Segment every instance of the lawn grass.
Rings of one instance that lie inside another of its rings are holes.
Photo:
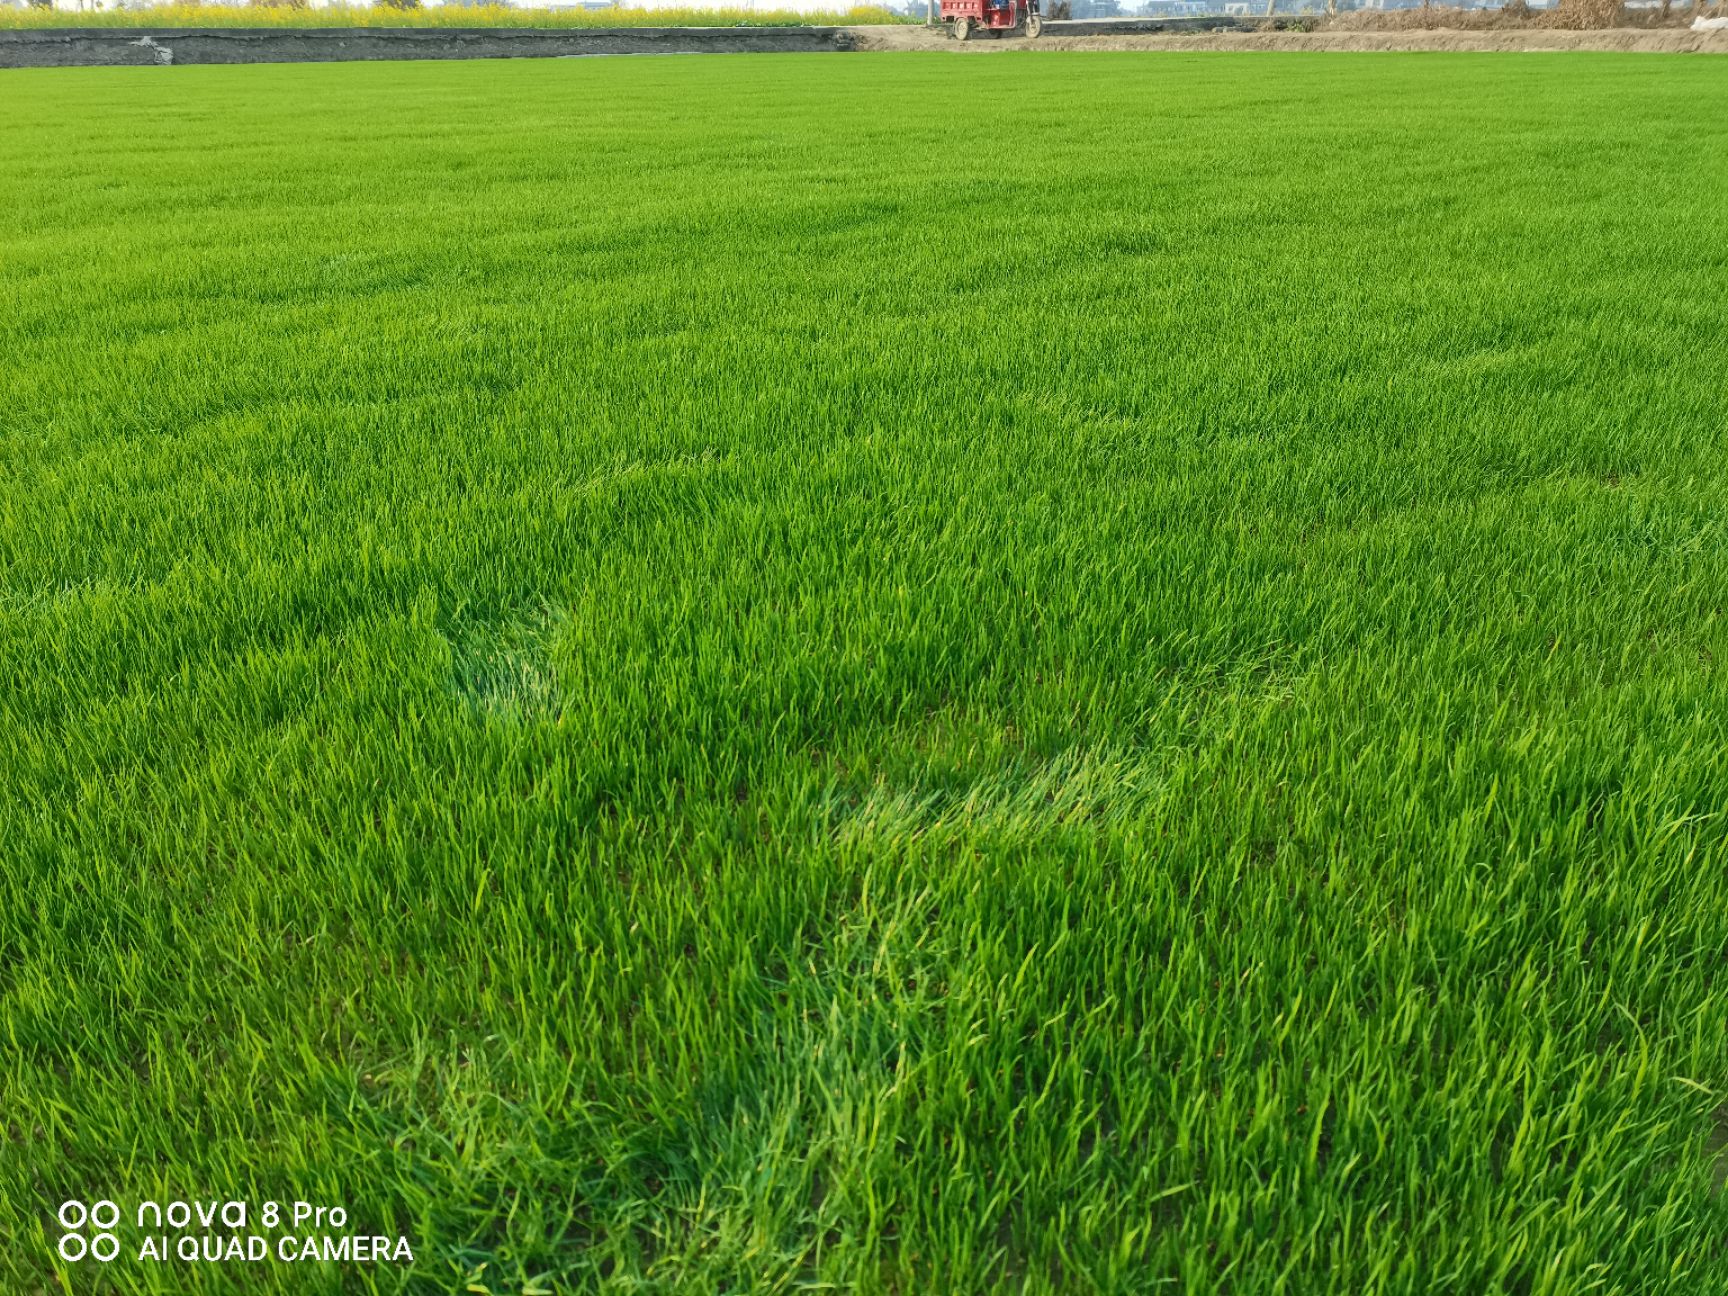
[[[150,1292],[1013,1292],[1691,1294],[1728,1289],[1728,983],[1728,549],[1727,82],[1710,62],[1632,55],[764,56],[0,73],[0,910],[0,1289]],[[57,1261],[56,1205],[95,1198],[301,1199],[347,1206],[358,1231],[407,1234],[414,1265],[154,1264]]]
[[[518,7],[510,4],[438,5],[427,8],[399,8],[388,5],[331,4],[315,8],[285,4],[146,3],[123,9],[83,11],[32,6],[20,8],[0,5],[0,30],[84,27],[117,28],[290,28],[377,27],[450,28],[497,27],[524,28],[613,28],[684,26],[728,26],[876,25],[904,23],[908,20],[882,7],[871,5],[808,11],[740,6],[729,8],[639,8],[622,5],[601,9]]]

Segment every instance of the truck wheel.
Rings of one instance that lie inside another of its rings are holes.
[[[1025,35],[1028,40],[1035,40],[1040,36],[1043,30],[1043,18],[1037,14],[1029,14],[1025,21]]]
[[[969,38],[972,28],[971,18],[966,17],[958,17],[952,23],[952,33],[955,40],[963,42]]]

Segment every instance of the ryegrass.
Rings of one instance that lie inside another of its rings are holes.
[[[387,6],[334,4],[316,8],[292,5],[166,3],[88,11],[0,5],[0,30],[78,27],[256,27],[281,28],[378,27],[438,27],[611,28],[625,27],[722,26],[881,25],[908,21],[887,9],[869,4],[829,10],[730,8],[640,8],[624,6],[593,10],[569,8],[540,9],[503,4],[451,5],[404,9]]]
[[[1728,1287],[1728,1202],[1717,1190],[1728,1087],[1727,260],[1728,84],[1711,63],[1629,56],[793,56],[6,73],[0,129],[0,730],[0,1094],[0,1286],[88,1291],[877,1292],[1701,1293]],[[96,1196],[320,1199],[414,1242],[413,1268],[53,1262],[58,1202]]]

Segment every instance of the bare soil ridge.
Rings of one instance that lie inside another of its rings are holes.
[[[854,48],[854,27],[794,27],[559,29],[505,28],[235,28],[84,28],[0,30],[0,68],[42,67],[172,65],[398,60],[577,57],[654,54],[819,52]]]
[[[1728,53],[1728,31],[1654,26],[1580,30],[1534,25],[1519,27],[1391,27],[1375,30],[1335,23],[1304,31],[1300,21],[1280,19],[1227,30],[1215,23],[1176,30],[1173,24],[1128,24],[1100,31],[1104,24],[1051,22],[1041,40],[978,37],[963,43],[919,26],[769,28],[481,29],[340,28],[336,29],[52,29],[0,30],[0,68],[374,60],[600,56],[630,54],[848,51],[942,51],[971,54],[1025,50],[1048,51],[1613,51],[1667,53]]]
[[[942,31],[931,32],[921,27],[854,28],[855,48],[863,50],[941,50],[970,54],[998,53],[1016,49],[1053,50],[1144,51],[1509,52],[1614,51],[1623,52],[1728,54],[1728,31],[1693,31],[1686,28],[1616,28],[1601,30],[1567,30],[1537,27],[1475,30],[1459,29],[1214,31],[1063,35],[1060,23],[1052,23],[1036,43],[1013,37],[955,42]]]

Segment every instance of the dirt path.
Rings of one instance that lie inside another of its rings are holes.
[[[1293,32],[1214,32],[1062,36],[1054,24],[1040,40],[1030,43],[1016,37],[976,36],[963,44],[921,27],[866,27],[853,29],[858,50],[944,50],[956,53],[993,53],[1016,49],[1059,50],[1246,51],[1571,51],[1575,50],[1728,54],[1728,32],[1694,32],[1687,29],[1574,31],[1546,30],[1490,31],[1441,30]]]
[[[0,30],[0,68],[36,67],[288,63],[329,61],[571,57],[702,53],[846,51],[855,47],[849,28],[791,27],[552,29],[493,27],[465,28],[296,28],[292,27],[128,28],[109,27]]]

